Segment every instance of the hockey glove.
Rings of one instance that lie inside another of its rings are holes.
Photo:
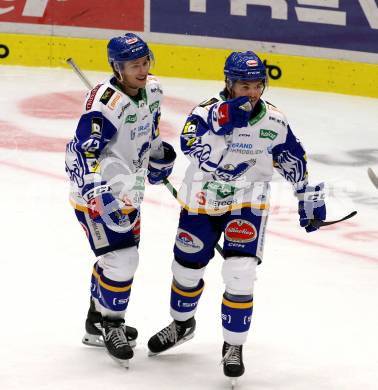
[[[128,219],[126,215],[123,215],[118,201],[114,197],[111,192],[111,188],[106,184],[102,181],[101,185],[94,187],[86,192],[83,196],[84,200],[87,202],[88,212],[90,217],[94,222],[99,223],[105,224],[109,226],[114,225],[121,226],[128,223]]]
[[[326,208],[324,200],[325,195],[324,192],[324,182],[314,186],[305,185],[301,190],[296,190],[296,195],[299,201],[298,206],[298,210],[299,216],[300,226],[305,228],[307,232],[312,232],[320,228],[311,224],[311,220],[315,219],[323,221],[326,219]]]
[[[174,162],[176,158],[176,153],[171,145],[163,141],[164,157],[160,159],[155,159],[150,157],[148,169],[149,171],[147,176],[150,184],[161,184],[171,173],[173,169]]]
[[[250,115],[251,112],[246,110],[246,105],[249,101],[248,97],[243,96],[224,102],[218,103],[212,106],[209,112],[208,119],[208,124],[210,128],[215,134],[219,135],[223,135],[230,134],[234,128],[241,128],[247,126]]]

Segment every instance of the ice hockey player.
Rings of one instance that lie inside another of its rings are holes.
[[[84,111],[78,123],[75,135],[66,147],[66,168],[71,184],[71,202],[75,209],[76,217],[84,230],[97,260],[94,264],[91,281],[91,299],[86,324],[86,333],[82,342],[91,345],[100,345],[104,343],[107,350],[112,357],[127,367],[129,359],[133,357],[132,345],[137,337],[137,329],[125,325],[124,319],[129,300],[134,275],[139,261],[138,248],[140,228],[140,205],[143,198],[145,176],[153,184],[160,184],[171,173],[176,155],[172,146],[160,139],[159,132],[160,105],[162,97],[162,90],[157,80],[149,74],[152,59],[152,54],[147,44],[138,36],[131,32],[124,35],[112,38],[107,45],[108,61],[113,71],[113,75],[90,91],[87,96],[84,106]]]
[[[172,264],[173,280],[171,290],[170,312],[173,319],[172,323],[149,339],[148,345],[151,355],[160,353],[193,337],[196,323],[194,318],[199,300],[204,287],[203,276],[207,265],[214,255],[214,248],[222,233],[224,237],[223,251],[225,260],[221,269],[225,287],[221,308],[224,341],[222,350],[224,375],[235,379],[244,373],[242,350],[247,338],[252,316],[254,283],[256,279],[256,267],[262,261],[264,238],[269,206],[269,188],[274,166],[292,186],[298,200],[300,225],[310,232],[318,228],[311,223],[312,219],[326,220],[323,183],[313,186],[308,184],[305,152],[300,142],[294,135],[284,114],[277,108],[261,98],[267,84],[266,68],[260,58],[252,51],[232,53],[226,60],[224,68],[225,86],[223,91],[198,105],[188,117],[181,135],[181,149],[190,161],[178,196],[182,206],[174,249],[174,259]]]

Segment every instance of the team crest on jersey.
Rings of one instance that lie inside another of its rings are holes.
[[[104,92],[101,97],[99,101],[105,105],[107,105],[109,101],[115,92],[115,90],[109,87],[104,91]]]

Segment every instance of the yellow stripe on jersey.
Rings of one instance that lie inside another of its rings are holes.
[[[199,207],[197,208],[193,208],[189,206],[184,202],[178,198],[177,199],[178,201],[182,207],[186,210],[191,213],[205,214],[212,215],[224,214],[226,212],[239,209],[246,208],[262,210],[268,210],[270,206],[269,204],[265,203],[242,203],[225,207],[221,207],[221,208],[215,210],[210,208],[208,209]]]
[[[189,297],[195,297],[201,294],[204,288],[204,286],[200,289],[196,291],[190,292],[181,290],[178,288],[173,284],[172,285],[172,290],[178,294],[182,296]]]
[[[86,213],[88,213],[88,207],[82,204],[77,203],[74,199],[70,198],[69,200],[71,205],[77,210]],[[123,215],[127,215],[131,213],[137,209],[134,208],[122,208],[122,213]]]
[[[242,309],[247,309],[252,307],[253,305],[253,301],[247,302],[233,302],[228,300],[224,298],[223,300],[223,304],[231,308]]]
[[[108,284],[101,280],[101,277],[93,267],[93,272],[92,272],[94,276],[98,281],[99,284],[104,288],[110,291],[117,292],[125,292],[131,289],[131,284],[127,286],[123,287],[115,287]]]

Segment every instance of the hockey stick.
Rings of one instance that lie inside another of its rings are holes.
[[[357,214],[357,211],[354,211],[344,217],[337,220],[328,221],[324,221],[316,219],[311,219],[309,225],[314,226],[312,227],[318,228],[331,225],[344,221],[353,217]]]
[[[378,189],[378,178],[377,176],[371,168],[368,168],[367,173],[368,171],[368,175],[370,179],[374,186]]]
[[[73,70],[78,76],[88,89],[92,89],[93,87],[86,76],[84,74],[72,58],[68,58],[66,61],[67,64],[71,66]],[[168,179],[164,179],[163,183],[173,196],[177,201],[177,191],[174,187],[169,181]],[[224,258],[224,254],[222,249],[220,245],[217,243],[215,247],[219,254]]]

